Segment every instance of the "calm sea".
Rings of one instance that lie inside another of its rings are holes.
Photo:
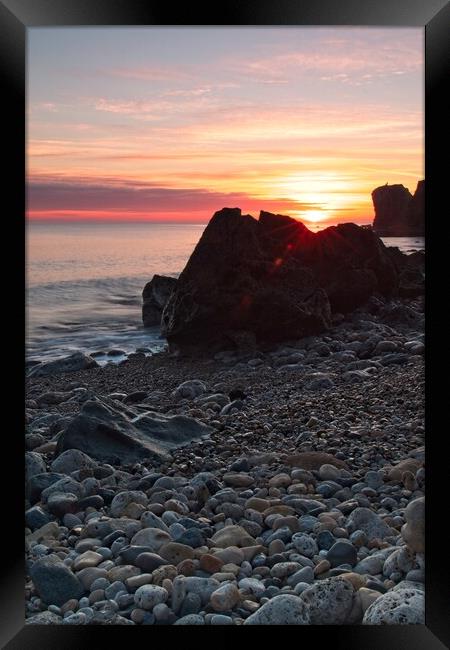
[[[143,328],[141,318],[141,296],[144,285],[155,273],[177,277],[183,268],[206,226],[197,224],[103,223],[52,223],[34,222],[27,225],[26,249],[27,273],[26,302],[27,306],[27,358],[32,359],[50,359],[69,354],[76,350],[88,352],[104,352],[96,359],[101,363],[121,360],[124,356],[107,356],[109,350],[120,350],[128,354],[143,346],[152,351],[163,349],[165,342],[160,336],[158,328]],[[424,238],[385,238],[385,243],[407,252],[424,249]]]

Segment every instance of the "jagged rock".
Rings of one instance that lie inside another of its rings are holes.
[[[89,368],[99,367],[99,364],[91,357],[81,352],[77,352],[69,356],[40,364],[31,368],[27,374],[31,377],[43,377],[56,374],[73,372]]]
[[[397,273],[383,243],[372,231],[350,223],[330,227],[316,234],[296,220],[286,216],[260,212],[259,221],[248,215],[242,215],[239,208],[224,208],[213,216],[179,278],[162,314],[161,329],[172,349],[190,350],[213,349],[236,346],[236,340],[254,337],[257,343],[290,340],[326,330],[331,324],[331,311],[350,311],[366,301],[376,291],[388,296],[397,288]]]
[[[150,411],[138,414],[129,407],[123,411],[98,400],[85,402],[79,415],[75,416],[60,436],[56,449],[56,456],[68,449],[81,449],[92,458],[102,462],[125,464],[141,461],[145,457],[153,457],[157,459],[167,458],[169,451],[209,434],[211,429],[202,423],[191,417],[181,415],[169,416]]]
[[[142,296],[143,300],[142,311],[142,316],[144,327],[156,326],[160,325],[162,312],[172,292],[176,286],[177,282],[176,278],[158,275],[154,275],[151,281],[146,284],[143,290]]]
[[[386,237],[391,236],[424,236],[425,194],[425,181],[421,179],[418,183],[414,196],[402,184],[387,185],[376,188],[372,193],[372,197],[375,213],[373,228],[378,235]]]

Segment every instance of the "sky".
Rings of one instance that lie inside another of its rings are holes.
[[[401,183],[413,192],[424,175],[424,89],[423,28],[289,27],[273,28],[213,27],[185,28],[81,28],[29,28],[28,35],[27,132],[27,214],[30,219],[207,222],[214,212],[224,207],[238,207],[256,217],[261,209],[292,216],[310,225],[344,222],[369,223],[373,220],[372,190],[379,185]]]

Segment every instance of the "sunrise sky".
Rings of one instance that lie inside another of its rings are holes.
[[[32,28],[28,30],[28,105],[27,136],[28,217],[36,219],[100,219],[205,222],[221,207],[237,207],[256,216],[261,209],[296,216],[307,224],[352,221],[368,224],[374,218],[370,192],[379,185],[401,183],[414,192],[418,180],[424,177],[423,142],[423,28],[160,28]]]

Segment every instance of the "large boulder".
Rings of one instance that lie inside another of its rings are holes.
[[[217,349],[231,346],[242,337],[253,337],[259,344],[299,338],[326,330],[331,325],[331,311],[349,311],[364,303],[375,291],[388,296],[397,290],[397,272],[380,239],[370,230],[349,223],[331,227],[314,234],[300,222],[289,217],[262,212],[258,221],[249,215],[242,215],[240,208],[224,208],[213,216],[179,278],[176,286],[163,310],[161,328],[172,349]]]
[[[310,619],[308,605],[300,597],[289,594],[282,594],[274,597],[267,602],[254,613],[245,620],[244,625],[306,625],[310,624]]]
[[[161,316],[164,308],[169,298],[177,283],[176,278],[158,275],[154,275],[151,281],[146,284],[143,290],[142,296],[143,300],[142,311],[142,316],[144,327],[159,326],[161,321]]]
[[[45,377],[51,375],[73,372],[90,368],[98,367],[100,365],[91,357],[81,352],[75,352],[69,356],[51,361],[42,363],[31,368],[28,373],[28,376],[33,377]]]
[[[363,622],[364,625],[384,625],[425,624],[425,599],[423,591],[418,588],[405,586],[404,588],[394,589],[384,594],[378,598],[369,606],[364,615]]]
[[[48,605],[53,605],[60,606],[72,599],[79,599],[82,595],[84,591],[83,586],[75,574],[55,555],[52,555],[41,558],[34,562],[30,570],[30,576],[38,593],[43,601]]]
[[[418,183],[414,196],[401,184],[387,185],[376,188],[372,193],[372,197],[375,213],[373,228],[378,235],[386,237],[393,236],[424,236],[425,218],[425,181],[421,179]]]
[[[79,414],[75,416],[60,436],[56,449],[56,456],[69,449],[79,449],[95,460],[108,463],[125,464],[141,461],[145,456],[159,460],[167,458],[170,451],[209,434],[212,429],[193,418],[182,415],[169,416],[151,411],[139,413],[130,408],[120,410],[109,403],[98,401],[85,401]]]

